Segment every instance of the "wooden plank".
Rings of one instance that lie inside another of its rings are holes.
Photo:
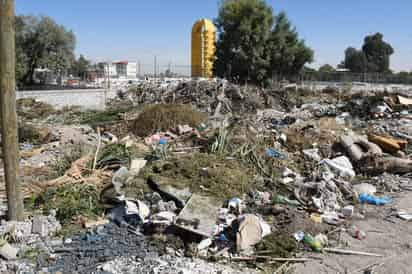
[[[3,155],[8,203],[8,216],[9,220],[23,220],[23,201],[20,188],[20,181],[18,175],[19,160],[18,153],[17,122],[15,84],[15,37],[14,22],[15,18],[14,9],[14,0],[0,0],[0,101],[2,122],[1,126]]]

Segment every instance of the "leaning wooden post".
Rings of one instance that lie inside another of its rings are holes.
[[[14,0],[0,0],[0,98],[1,120],[2,146],[5,178],[6,184],[8,207],[8,216],[9,220],[23,220],[23,199],[21,193],[20,181],[18,176],[19,158],[19,149],[18,145],[17,128],[16,100],[15,87],[15,36],[14,23],[15,19],[14,10]]]

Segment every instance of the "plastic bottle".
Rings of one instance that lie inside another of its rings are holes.
[[[322,246],[320,242],[316,240],[315,239],[315,238],[310,235],[311,234],[305,233],[303,240],[304,243],[310,247],[311,247],[312,250],[316,252],[321,252],[322,250]]]
[[[347,231],[348,231],[348,232],[352,237],[357,239],[362,240],[366,238],[366,233],[355,226],[350,227]]]
[[[291,200],[284,196],[280,195],[276,195],[273,200],[274,203],[279,204],[285,204],[291,206],[296,206],[294,207],[300,206],[300,204],[299,202],[295,200]]]

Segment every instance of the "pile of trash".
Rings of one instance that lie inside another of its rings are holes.
[[[215,115],[232,113],[243,114],[252,112],[253,114],[258,109],[263,107],[265,101],[261,94],[261,90],[255,87],[241,87],[230,83],[226,81],[210,81],[204,80],[202,81],[196,81],[182,82],[176,85],[169,85],[163,88],[154,83],[143,82],[123,93],[112,103],[115,104],[119,101],[130,102],[134,105],[151,104],[191,104],[201,111]]]
[[[18,255],[20,269],[29,266],[47,273],[74,271],[85,273],[128,273],[140,269],[144,273],[156,270],[160,273],[219,273],[255,273],[261,271],[288,273],[297,263],[308,265],[331,258],[322,253],[338,254],[342,256],[377,257],[386,255],[361,245],[368,240],[369,232],[359,228],[359,223],[375,218],[401,222],[412,220],[412,215],[406,207],[394,207],[398,196],[412,190],[412,104],[406,96],[372,93],[364,97],[353,94],[341,97],[339,93],[317,94],[295,91],[293,95],[251,87],[240,87],[226,82],[192,81],[162,87],[143,83],[118,96],[116,104],[124,111],[108,127],[100,126],[59,125],[51,129],[47,144],[28,142],[22,143],[22,165],[32,167],[46,167],[58,159],[66,159],[65,164],[54,165],[62,170],[52,178],[43,177],[36,182],[27,180],[25,187],[31,210],[58,220],[63,228],[43,233],[33,241],[45,245],[59,239],[53,249],[43,248],[36,249],[36,262],[27,261],[27,256]],[[62,155],[61,147],[75,147],[78,140],[88,149],[72,158]],[[118,136],[108,129],[126,121],[134,121]],[[359,245],[351,246],[345,237],[358,241]],[[275,100],[283,101],[279,106],[273,107]],[[152,105],[141,111],[140,105]],[[180,115],[182,109],[191,115]],[[56,239],[47,239],[51,232]],[[189,269],[183,265],[204,269]]]

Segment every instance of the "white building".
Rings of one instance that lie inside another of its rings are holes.
[[[110,78],[127,79],[136,79],[137,77],[137,63],[135,62],[122,61],[120,62],[116,62],[109,64],[106,68],[106,69],[105,73],[110,75]]]

